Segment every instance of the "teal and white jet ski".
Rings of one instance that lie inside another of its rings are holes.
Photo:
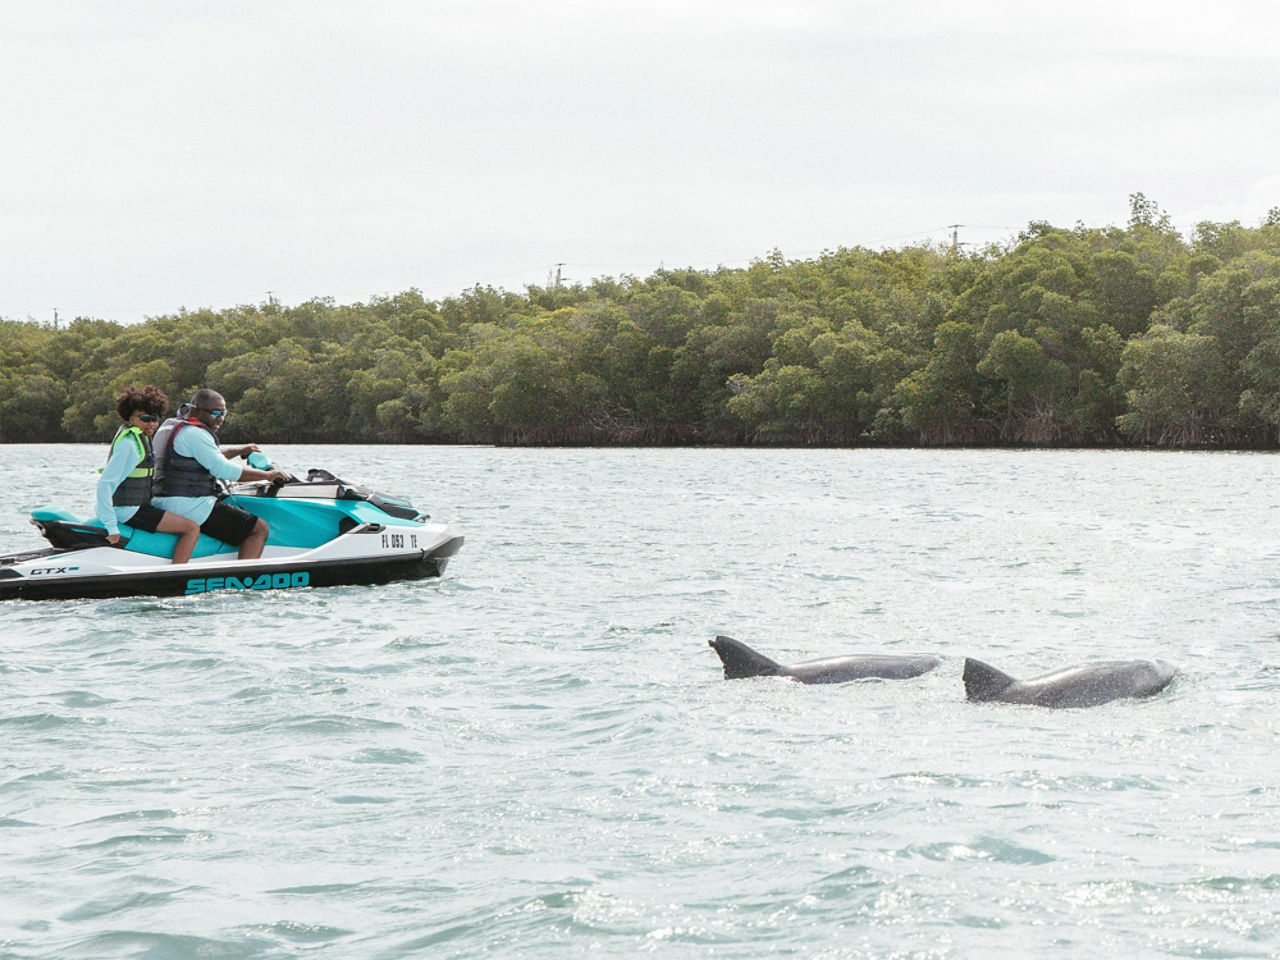
[[[108,544],[106,530],[95,520],[83,520],[54,506],[32,510],[32,522],[49,541],[50,547],[0,557],[0,600],[99,598],[141,595],[168,596],[237,591],[271,591],[350,584],[375,584],[440,576],[465,539],[447,523],[433,522],[405,500],[339,479],[326,470],[312,469],[304,480],[246,482],[228,487],[227,502],[266,520],[270,533],[261,558],[239,561],[236,548],[201,534],[190,564],[171,564],[176,535],[147,532],[120,525],[121,542]],[[266,458],[254,453],[249,464],[262,470],[271,467]]]

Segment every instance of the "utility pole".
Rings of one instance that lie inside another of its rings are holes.
[[[556,268],[554,285],[557,290],[561,287],[563,278],[562,275],[562,269],[566,264],[562,262],[555,264]]]
[[[952,242],[951,247],[953,251],[957,251],[963,244],[958,239],[958,229],[966,225],[960,224],[948,225],[948,229],[952,229]]]
[[[58,312],[57,308],[53,308],[53,328],[57,331],[59,324]]]

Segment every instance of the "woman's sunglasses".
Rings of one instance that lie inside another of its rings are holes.
[[[158,417],[148,414],[142,414],[141,413],[133,415],[139,420],[145,423],[153,423],[159,421]]]

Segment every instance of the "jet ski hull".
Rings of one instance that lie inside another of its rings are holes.
[[[437,542],[423,549],[373,553],[351,552],[347,555],[317,556],[317,551],[303,551],[294,556],[267,556],[250,562],[212,557],[177,566],[167,562],[111,564],[102,554],[112,554],[123,559],[138,557],[117,548],[104,547],[67,551],[42,551],[16,558],[0,558],[0,599],[48,600],[105,598],[135,596],[176,596],[233,591],[268,591],[344,585],[368,585],[439,577],[465,538],[448,530]],[[360,530],[346,536],[362,537]],[[327,550],[330,555],[343,551]]]

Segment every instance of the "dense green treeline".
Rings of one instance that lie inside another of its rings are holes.
[[[416,290],[354,306],[318,299],[289,309],[275,303],[157,317],[133,326],[80,318],[63,328],[0,319],[0,442],[106,440],[117,423],[111,403],[129,383],[157,383],[176,403],[201,385],[220,390],[233,410],[223,437],[278,442],[690,443],[1275,446],[1280,419],[1280,207],[1258,227],[1204,222],[1184,239],[1154,203],[1135,193],[1127,227],[1063,229],[1035,221],[1009,244],[966,252],[924,245],[892,250],[840,249],[798,262],[774,253],[744,269],[676,270],[515,293],[480,287],[441,301],[426,301]]]

